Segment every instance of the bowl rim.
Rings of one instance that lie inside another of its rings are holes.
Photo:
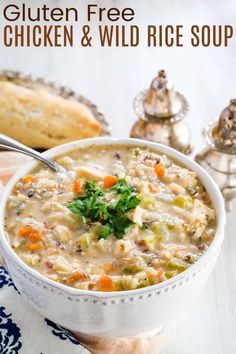
[[[195,172],[207,191],[217,214],[217,224],[215,237],[206,252],[192,265],[188,269],[172,278],[156,284],[142,288],[130,290],[109,292],[102,292],[91,290],[76,289],[49,279],[26,264],[14,251],[10,246],[4,226],[5,212],[5,207],[9,196],[16,182],[28,172],[38,165],[38,161],[29,161],[14,174],[4,188],[1,196],[0,209],[0,252],[3,248],[2,254],[4,259],[4,252],[21,268],[29,274],[44,283],[70,295],[85,296],[101,299],[117,298],[127,295],[135,295],[158,290],[164,286],[168,286],[176,282],[194,271],[202,265],[210,255],[214,253],[220,246],[223,241],[224,229],[226,221],[226,216],[223,198],[221,193],[217,185],[210,175],[199,165],[194,161],[185,155],[174,149],[165,145],[140,139],[126,138],[101,137],[79,140],[60,145],[46,151],[42,154],[48,157],[54,157],[77,148],[80,149],[86,148],[92,145],[117,145],[138,146],[147,147],[161,153],[166,154]]]

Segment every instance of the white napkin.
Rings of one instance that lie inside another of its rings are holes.
[[[3,354],[65,354],[89,354],[90,352],[81,345],[68,331],[61,327],[46,319],[29,306],[15,288],[9,275],[3,267],[0,267],[0,353]]]

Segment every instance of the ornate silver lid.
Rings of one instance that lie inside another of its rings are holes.
[[[171,124],[183,119],[187,112],[189,106],[187,101],[185,97],[177,91],[175,91],[169,80],[168,82],[166,71],[160,70],[157,75],[152,82],[149,89],[144,91],[137,95],[134,101],[134,105],[135,113],[141,118],[145,120],[153,120],[159,123],[164,124]]]
[[[203,131],[204,136],[207,142],[210,147],[224,153],[232,154],[236,154],[236,99],[231,99],[228,106],[224,109],[217,120],[209,124]]]

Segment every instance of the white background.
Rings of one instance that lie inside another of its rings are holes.
[[[138,24],[143,34],[148,24],[157,25],[177,24],[184,25],[184,48],[146,48],[144,39],[138,48],[101,48],[96,44],[91,48],[80,48],[79,41],[81,27],[85,18],[86,5],[90,2],[77,0],[59,1],[24,1],[33,8],[46,3],[52,7],[74,6],[80,9],[80,23],[76,25],[75,36],[78,41],[73,48],[4,48],[2,44],[2,25],[0,29],[0,69],[14,69],[52,79],[65,84],[94,101],[106,114],[111,124],[114,136],[128,136],[130,129],[136,118],[132,106],[133,99],[139,91],[149,86],[150,82],[160,68],[166,69],[176,88],[185,94],[190,102],[191,108],[187,120],[191,128],[193,141],[195,145],[195,153],[202,149],[204,144],[201,133],[203,126],[218,115],[236,93],[236,33],[228,48],[192,48],[189,44],[189,32],[191,24],[230,24],[235,25],[235,16],[236,4],[234,0],[201,0],[195,1],[191,0],[123,0],[91,1],[107,8],[114,6],[121,9],[126,6],[133,7],[135,11],[135,19],[131,24]],[[228,215],[228,221],[223,248],[215,270],[206,287],[191,310],[166,326],[162,332],[168,336],[167,354],[232,354],[236,352],[236,250],[235,219],[236,209]],[[1,7],[10,3],[22,4],[22,1],[8,1],[2,0]],[[95,18],[92,31],[94,35],[97,22]]]

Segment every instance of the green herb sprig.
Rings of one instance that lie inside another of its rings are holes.
[[[106,190],[97,186],[95,181],[86,181],[83,187],[85,194],[73,200],[68,206],[69,210],[81,216],[84,223],[95,222],[100,222],[102,226],[99,236],[101,238],[107,239],[107,237],[113,234],[119,239],[123,238],[126,229],[135,223],[128,218],[128,212],[136,207],[140,202],[136,195],[136,187],[129,185],[126,179],[119,179],[115,186]],[[111,202],[107,202],[105,196],[106,192],[121,195],[118,200]]]

